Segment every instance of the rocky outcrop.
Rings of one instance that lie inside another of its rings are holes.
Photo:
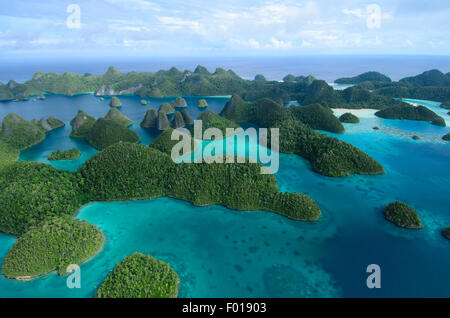
[[[206,100],[205,99],[201,99],[198,101],[198,105],[196,105],[200,108],[204,108],[208,107],[208,104]]]
[[[172,106],[175,107],[180,107],[178,108],[187,107],[187,104],[185,99],[181,97],[177,97],[175,101],[172,102]]]
[[[39,122],[39,124],[46,132],[47,130],[47,132],[52,130],[52,128],[49,124],[45,118],[41,118]]]
[[[168,103],[164,103],[162,104],[161,104],[158,111],[163,112],[165,112],[167,114],[173,114],[175,111],[174,107],[170,104]]]
[[[190,116],[187,110],[185,109],[181,111],[181,115],[182,114],[185,125],[192,125],[193,123],[193,121]]]
[[[159,130],[167,130],[169,127],[170,129],[170,124],[168,120],[167,116],[165,112],[159,111],[158,114],[157,123],[156,128]]]
[[[75,118],[72,119],[70,123],[72,127],[72,131],[70,135],[71,137],[78,138],[83,138],[87,137],[88,134],[90,129],[91,129],[95,122],[95,118],[87,114],[81,110],[79,110]]]
[[[146,112],[144,120],[140,123],[140,126],[144,128],[156,128],[156,123],[158,116],[158,112],[154,109],[150,109]]]
[[[121,113],[118,109],[114,108],[113,108],[108,111],[108,113],[103,117],[106,119],[111,120],[117,123],[122,126],[127,127],[131,125],[133,121],[126,116]]]
[[[122,95],[135,94],[137,90],[138,90],[143,87],[143,84],[139,84],[136,86],[134,86],[124,90],[119,91],[115,91],[110,84],[109,86],[102,85],[95,93],[96,96],[105,96]]]
[[[177,111],[174,116],[172,123],[173,128],[181,128],[185,126],[185,123],[182,115],[181,112]]]

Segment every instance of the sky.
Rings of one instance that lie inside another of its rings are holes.
[[[290,1],[228,0],[224,1],[202,0],[69,0],[22,0],[4,1],[0,1],[0,50],[4,56],[40,55],[51,56],[78,54],[90,56],[196,56],[299,55],[322,54],[415,54],[450,55],[450,0],[374,0],[370,1],[302,0]]]

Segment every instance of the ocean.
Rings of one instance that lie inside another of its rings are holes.
[[[439,138],[450,131],[450,127],[438,127],[422,122],[399,120],[387,120],[367,115],[357,124],[345,124],[345,134],[328,134],[355,145],[380,162],[386,168],[386,174],[373,176],[324,177],[313,172],[308,161],[293,154],[280,154],[280,169],[275,175],[280,191],[305,193],[315,199],[324,213],[316,223],[294,221],[273,213],[258,211],[235,211],[220,206],[196,207],[187,202],[168,198],[130,202],[97,202],[82,207],[76,217],[97,225],[106,235],[106,244],[101,253],[81,267],[82,289],[66,288],[66,278],[51,274],[27,283],[19,282],[0,277],[0,297],[92,297],[99,285],[116,263],[135,251],[148,253],[170,264],[180,276],[180,297],[450,297],[450,263],[449,242],[440,233],[443,227],[450,226],[450,198],[448,194],[450,183],[450,145]],[[41,161],[62,169],[74,171],[97,151],[84,141],[69,139],[70,122],[79,108],[98,118],[109,110],[108,99],[102,100],[92,95],[65,96],[49,95],[45,100],[12,102],[0,102],[0,118],[13,111],[27,119],[55,116],[65,122],[67,126],[51,132],[44,141],[22,152],[19,160]],[[303,74],[312,73],[329,81],[341,76],[351,76],[371,69],[385,72],[395,79],[408,75],[413,75],[434,67],[449,71],[449,58],[410,58],[415,61],[409,68],[406,62],[395,66],[394,57],[384,67],[381,59],[371,64],[365,57],[352,64],[349,56],[328,60],[328,67],[315,65],[313,57],[300,59],[289,68],[287,61],[267,60],[239,61],[184,61],[174,65],[182,69],[201,64],[212,69],[214,65],[234,68],[240,75],[250,77],[259,72],[274,80],[288,73]],[[385,220],[382,214],[383,206],[395,200],[400,200],[414,207],[420,216],[425,229],[416,231],[399,228]],[[141,66],[137,61],[121,64],[108,62],[65,65],[35,65],[42,71],[104,72],[110,63],[122,71],[158,69],[172,66],[155,60]],[[140,105],[140,98],[124,95],[121,111],[135,122],[131,128],[141,136],[142,144],[147,145],[156,137],[155,133],[141,128],[139,124],[148,108],[157,108],[159,104],[170,99],[150,99],[147,106]],[[50,162],[46,159],[49,153],[57,149],[67,149],[76,146],[82,153],[82,157],[76,161]],[[372,263],[381,267],[381,289],[369,289],[366,284],[367,268]],[[0,234],[0,263],[15,241],[14,237]],[[10,72],[2,77],[19,79],[29,77],[34,71],[15,65],[24,72],[12,71],[13,64],[9,64]],[[209,98],[209,109],[219,112],[226,102],[227,98]],[[198,97],[187,98],[189,114],[194,118],[202,112],[196,107]],[[439,103],[412,100],[434,109],[439,111]],[[421,136],[419,141],[411,140],[413,134]],[[372,129],[374,125],[381,127],[376,132]],[[442,114],[448,122],[450,116]]]

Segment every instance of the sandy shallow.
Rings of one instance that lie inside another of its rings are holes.
[[[376,117],[375,113],[380,110],[374,109],[351,109],[339,108],[336,108],[332,109],[335,116],[339,117],[345,113],[351,113],[356,116],[358,117],[365,118],[372,118]]]

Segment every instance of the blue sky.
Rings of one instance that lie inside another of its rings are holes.
[[[289,1],[228,0],[224,1],[186,0],[72,0],[68,1],[60,0],[16,0],[0,2],[0,49],[4,55],[65,55],[69,54],[126,56],[135,55],[155,56],[264,55],[344,54],[427,54],[450,55],[450,2],[446,0],[337,1],[333,0]],[[67,20],[71,14],[66,11],[70,3],[80,7],[80,28],[73,28],[75,20],[71,19],[68,27]]]

